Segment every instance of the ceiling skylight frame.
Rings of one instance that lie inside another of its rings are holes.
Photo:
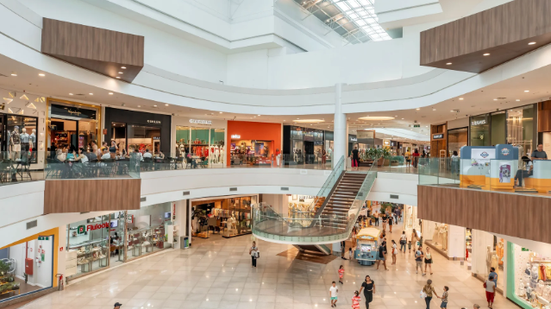
[[[355,24],[361,32],[368,36],[371,40],[376,41],[390,40],[392,39],[384,29],[379,24],[377,14],[376,16],[374,6],[375,0],[330,0],[330,2],[342,12],[346,17],[349,20]]]

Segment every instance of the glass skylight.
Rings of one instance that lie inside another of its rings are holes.
[[[342,11],[344,15],[368,36],[371,40],[376,41],[391,40],[391,38],[383,28],[379,25],[374,6],[375,0],[329,0]]]

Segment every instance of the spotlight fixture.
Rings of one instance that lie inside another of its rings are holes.
[[[125,66],[121,66],[121,69],[126,69],[126,67]]]
[[[528,90],[524,90],[525,93],[528,93],[530,91]]]
[[[521,100],[520,99],[516,99],[517,102]]]
[[[75,95],[73,93],[69,93],[70,97],[71,96]]]
[[[462,97],[459,98],[460,102],[461,101],[465,99]]]
[[[497,101],[497,99],[495,98],[492,100]]]
[[[29,102],[25,105],[27,108],[36,109],[36,106],[31,102]]]
[[[90,96],[93,96],[93,93],[89,93]]]
[[[27,94],[24,94],[20,96],[20,99],[23,100],[29,101],[29,98],[25,95]]]
[[[432,111],[436,111],[436,108],[432,108]]]
[[[16,77],[17,77],[17,73],[16,72],[12,72],[11,75],[11,76]]]
[[[113,92],[110,92],[107,94],[112,95],[113,95]]]
[[[483,56],[489,56],[491,54],[489,53],[484,53]]]
[[[118,74],[123,74],[123,72],[118,72]]]
[[[219,114],[222,114],[224,112],[219,112]]]
[[[116,76],[116,79],[120,79],[120,77],[118,76]]]
[[[158,105],[154,105],[152,106],[156,108],[157,106]]]
[[[168,103],[164,105],[167,107],[170,105]]]
[[[535,42],[529,42],[528,45],[534,45],[537,43]]]
[[[445,64],[447,65],[452,65],[452,62],[448,62],[448,63]]]
[[[416,108],[417,111],[421,110],[419,109],[421,108]]]
[[[45,75],[46,74],[42,73],[37,74],[41,77],[45,77]]]
[[[138,108],[142,107],[140,106],[142,105],[137,105]]]

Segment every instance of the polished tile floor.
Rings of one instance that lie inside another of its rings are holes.
[[[464,266],[457,261],[448,261],[434,252],[434,274],[426,276],[415,274],[413,254],[398,254],[397,265],[392,266],[389,271],[377,270],[372,266],[362,266],[353,261],[345,261],[339,258],[327,264],[321,264],[291,259],[277,255],[291,246],[259,241],[261,257],[258,261],[258,268],[252,268],[248,253],[251,237],[245,236],[229,239],[214,236],[205,240],[194,240],[193,248],[184,250],[173,250],[139,260],[88,278],[67,287],[64,291],[52,293],[22,307],[22,308],[59,309],[71,308],[88,309],[113,308],[115,302],[123,303],[123,309],[134,308],[256,308],[260,309],[281,308],[309,309],[320,308],[329,308],[328,289],[332,281],[338,279],[337,269],[341,263],[345,268],[345,283],[340,286],[338,308],[350,308],[353,292],[359,289],[364,276],[368,274],[375,280],[377,293],[370,307],[378,309],[425,308],[424,300],[419,298],[419,292],[428,278],[432,279],[439,295],[444,285],[451,287],[448,308],[471,308],[475,302],[486,308],[484,292],[481,282],[471,276]],[[494,305],[496,309],[518,308],[499,294]],[[440,301],[434,298],[430,308],[440,308]],[[395,226],[393,237],[399,237],[399,226]]]

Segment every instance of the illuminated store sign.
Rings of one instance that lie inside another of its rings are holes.
[[[234,139],[240,139],[241,137],[241,136],[237,134],[235,134],[231,135],[231,138]]]
[[[433,139],[443,139],[444,135],[442,134],[433,134]]]
[[[210,120],[204,120],[194,119],[190,119],[189,122],[193,124],[197,124],[210,125],[212,124],[212,121]]]
[[[483,120],[473,120],[471,123],[472,126],[483,125],[487,124],[487,123],[486,119],[481,119]]]

